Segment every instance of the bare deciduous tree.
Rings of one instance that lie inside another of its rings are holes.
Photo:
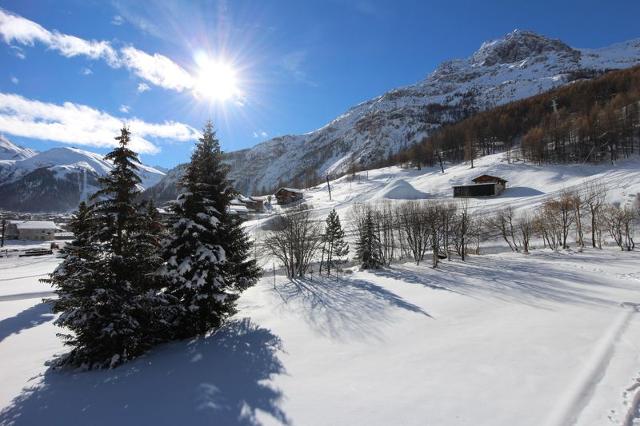
[[[635,245],[633,238],[634,230],[634,224],[636,217],[634,209],[628,206],[622,207],[618,205],[606,205],[603,212],[603,215],[606,220],[607,228],[610,235],[621,249],[623,251],[630,251],[634,249]]]
[[[288,277],[304,276],[308,270],[309,266],[321,244],[321,231],[319,225],[311,220],[310,213],[306,206],[300,205],[277,217],[272,222],[272,230],[268,231],[264,241],[264,245],[268,252],[282,262]]]
[[[591,221],[591,230],[592,248],[601,247],[601,228],[600,226],[601,222],[600,217],[602,208],[605,202],[607,189],[604,183],[598,181],[594,182],[587,183],[584,193],[584,202],[589,212]]]

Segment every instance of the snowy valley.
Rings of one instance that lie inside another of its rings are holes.
[[[0,395],[0,424],[80,423],[101,424],[144,421],[156,424],[337,424],[370,425],[409,424],[537,425],[631,425],[639,414],[636,394],[640,376],[640,315],[636,304],[640,301],[640,264],[637,252],[622,252],[616,247],[578,251],[572,240],[571,249],[555,252],[536,245],[531,254],[511,253],[500,239],[484,242],[479,255],[442,261],[437,269],[404,261],[379,270],[359,271],[357,267],[333,277],[310,276],[292,280],[270,271],[271,261],[263,261],[266,275],[239,299],[239,312],[222,329],[208,336],[167,344],[118,369],[96,372],[50,371],[46,363],[66,350],[57,337],[52,315],[40,299],[53,294],[39,281],[60,261],[54,257],[0,259],[0,333],[4,383]],[[451,187],[481,174],[499,175],[509,181],[505,192],[498,197],[472,200],[469,207],[479,214],[489,214],[510,204],[519,211],[534,211],[545,200],[593,181],[606,184],[608,201],[632,205],[640,191],[640,159],[634,158],[612,165],[532,166],[499,154],[481,158],[473,170],[464,164],[445,169],[408,170],[395,167],[373,170],[333,181],[331,201],[325,184],[304,191],[304,201],[319,221],[334,207],[350,230],[349,211],[356,203],[401,203],[408,199],[452,200]],[[252,235],[260,235],[270,215],[244,223]]]
[[[361,1],[357,11],[345,11],[346,2],[322,2],[322,14],[312,2],[284,7],[266,2],[238,11],[238,3],[145,2],[156,20],[137,17],[125,2],[65,4],[63,22],[79,21],[77,36],[52,27],[60,11],[41,9],[53,16],[41,24],[21,16],[32,12],[19,4],[15,13],[0,7],[0,43],[6,44],[14,70],[5,84],[13,93],[0,104],[0,129],[30,149],[0,136],[0,426],[64,425],[379,426],[397,425],[542,426],[640,426],[640,215],[640,41],[634,33],[601,38],[561,34],[605,48],[579,48],[532,31],[517,30],[484,43],[467,58],[419,63],[415,54],[436,55],[423,44],[438,41],[419,2],[380,14]],[[283,135],[254,144],[284,129],[304,129],[321,110],[336,116],[345,106],[345,99],[328,99],[327,84],[346,85],[345,68],[363,82],[346,99],[362,99],[423,75],[424,63],[432,70],[423,80],[362,102],[311,133]],[[463,43],[462,12],[455,10],[447,32],[458,47],[441,49],[450,57],[464,56],[477,47]],[[350,29],[355,44],[341,55],[336,41],[315,49],[313,40],[333,37],[328,28]],[[523,19],[512,19],[491,28],[477,9],[473,18],[491,38]],[[22,63],[35,73],[38,63],[69,66],[45,76],[29,75]],[[527,15],[527,10],[501,4],[490,10]],[[553,25],[557,7],[544,7],[546,28]],[[143,164],[134,146],[154,158],[155,167]],[[564,21],[583,16],[583,11],[571,7]],[[120,128],[114,140],[93,140]],[[82,19],[87,11],[111,22]],[[296,29],[295,22],[313,28],[314,35]],[[311,108],[292,112],[302,98]],[[259,17],[277,8],[278,20]],[[387,29],[387,18],[404,16]],[[106,156],[80,148],[94,146]],[[399,80],[398,70],[415,77]],[[202,119],[202,131],[191,126]]]

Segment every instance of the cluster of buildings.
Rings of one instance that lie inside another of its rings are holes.
[[[252,213],[263,213],[265,210],[265,208],[269,203],[268,197],[256,196],[248,196],[240,195],[231,201],[229,209],[230,212],[242,216],[246,216]]]
[[[6,223],[4,232],[6,240],[49,241],[56,239],[56,234],[64,231],[52,221],[24,220],[11,220]]]

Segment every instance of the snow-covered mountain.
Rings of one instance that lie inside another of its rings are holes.
[[[6,146],[9,154],[16,152],[15,157],[0,162],[0,208],[9,210],[28,211],[67,211],[75,209],[81,200],[85,200],[97,190],[97,179],[107,174],[113,167],[112,163],[104,159],[103,155],[71,147],[56,147],[43,152],[36,152],[18,147],[5,139],[0,139],[1,147]],[[142,180],[141,189],[148,188],[158,183],[165,176],[163,172],[142,164],[138,164],[140,176]]]
[[[7,163],[5,162],[12,161],[23,160],[31,157],[37,154],[37,152],[30,149],[19,146],[13,143],[4,137],[5,136],[0,135],[0,162]]]
[[[554,40],[528,31],[515,30],[501,39],[487,42],[468,58],[444,62],[423,80],[413,85],[393,90],[352,108],[323,127],[307,134],[281,136],[259,144],[250,149],[230,153],[229,158],[232,168],[231,177],[236,181],[236,187],[244,192],[253,192],[276,185],[281,180],[286,182],[313,172],[322,177],[327,172],[343,171],[352,160],[367,166],[418,141],[443,124],[457,120],[475,112],[534,95],[585,77],[597,75],[605,70],[625,68],[640,64],[640,38],[599,49],[575,49],[558,40]]]

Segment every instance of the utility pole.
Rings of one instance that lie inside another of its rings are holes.
[[[273,288],[276,289],[276,276],[275,263],[272,263],[273,275]]]
[[[326,178],[327,186],[329,194],[329,198],[331,202],[332,197],[331,196],[331,189],[329,176],[327,173]]]
[[[0,244],[0,248],[3,247],[4,247],[5,237],[6,223],[6,219],[3,218],[1,222],[1,231]]]

